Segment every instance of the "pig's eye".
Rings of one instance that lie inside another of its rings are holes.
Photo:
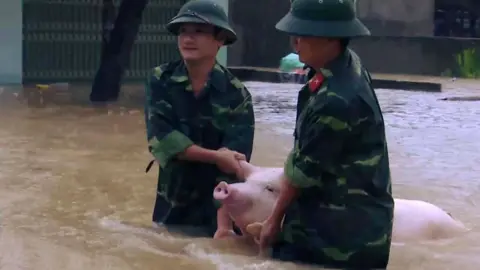
[[[273,194],[274,190],[274,189],[269,186],[266,186],[265,189],[266,190],[269,192],[272,192]]]

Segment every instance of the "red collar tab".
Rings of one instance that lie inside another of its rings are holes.
[[[314,75],[308,83],[310,92],[312,93],[316,93],[319,90],[320,86],[323,82],[324,80],[324,76],[320,73],[318,73]]]

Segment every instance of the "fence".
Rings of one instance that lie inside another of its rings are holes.
[[[94,77],[100,63],[102,36],[102,0],[24,0],[23,7],[23,82],[54,81],[91,81]],[[151,68],[163,62],[172,60],[178,56],[178,51],[176,47],[175,38],[166,32],[164,25],[168,20],[176,14],[186,0],[150,0],[143,16],[143,20],[130,60],[130,64],[125,75],[125,80],[143,79]],[[115,1],[117,8],[120,1]]]

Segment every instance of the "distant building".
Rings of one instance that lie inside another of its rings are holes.
[[[441,36],[466,37],[475,38],[480,38],[480,2],[477,0],[476,2],[472,1],[455,1],[437,0],[436,3],[434,17],[434,36]]]
[[[80,0],[58,1],[30,0],[0,0],[0,84],[17,84],[23,81],[53,81],[91,80],[95,73],[99,63],[102,34],[101,11],[102,0]],[[356,0],[358,13],[361,19],[370,29],[374,36],[440,36],[480,38],[480,0]],[[239,42],[229,48],[228,63],[251,65],[276,65],[288,47],[288,38],[274,29],[275,22],[289,9],[290,2],[279,0],[244,0],[240,1],[229,0],[230,6],[229,13],[239,36]],[[175,38],[165,31],[163,24],[177,12],[179,8],[186,0],[150,0],[131,58],[130,66],[126,73],[127,78],[143,78],[152,66],[175,57],[177,53]],[[259,60],[256,52],[260,52],[263,59]],[[121,0],[113,0],[117,3]]]
[[[371,29],[373,34],[377,36],[438,36],[461,37],[469,37],[480,38],[480,0],[391,0],[387,1],[381,0],[357,0],[357,11],[362,20]]]

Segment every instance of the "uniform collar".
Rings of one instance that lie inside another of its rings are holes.
[[[348,67],[350,62],[351,56],[350,50],[349,49],[345,49],[342,53],[333,60],[326,65],[325,66],[325,67],[320,69],[320,71],[324,77],[328,79],[328,78],[333,76],[338,73],[343,71],[347,67]]]
[[[328,63],[325,67],[320,69],[320,71],[312,75],[308,82],[308,87],[305,87],[312,93],[317,93],[324,81],[337,74],[343,70],[349,65],[349,61],[351,56],[350,52],[347,48],[338,56],[335,59]]]
[[[206,88],[212,88],[216,90],[221,92],[225,91],[225,78],[224,74],[225,72],[220,64],[217,61],[214,66],[210,73],[206,83]],[[186,66],[183,61],[180,61],[179,65],[177,65],[172,74],[170,78],[174,83],[185,84],[187,85],[185,89],[188,91],[192,91],[192,87],[188,76],[188,72]]]

